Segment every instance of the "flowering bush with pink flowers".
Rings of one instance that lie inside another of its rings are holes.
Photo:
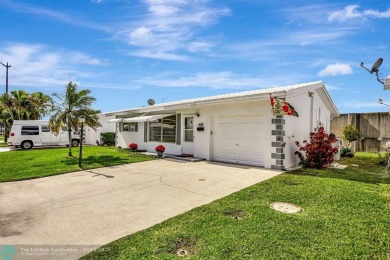
[[[132,150],[136,150],[138,147],[139,146],[135,143],[131,143],[131,145],[130,143],[128,147]]]
[[[318,131],[310,133],[310,142],[304,140],[302,146],[297,140],[295,143],[300,149],[294,153],[300,158],[301,163],[304,167],[320,169],[326,169],[328,165],[334,161],[334,155],[338,153],[338,147],[333,147],[332,144],[336,142],[336,136],[332,133],[328,135],[325,131],[321,125],[318,130]]]

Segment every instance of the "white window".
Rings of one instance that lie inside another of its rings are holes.
[[[189,142],[193,142],[193,137],[194,133],[193,126],[193,117],[186,117],[185,120],[185,134],[184,141]]]
[[[162,119],[156,120],[149,123],[149,141],[163,142],[168,143],[175,143],[176,141],[176,115],[172,115],[174,116],[169,116]]]
[[[138,123],[134,122],[130,122],[132,123],[123,123],[122,131],[125,132],[138,132]]]

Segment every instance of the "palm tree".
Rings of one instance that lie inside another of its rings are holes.
[[[4,124],[5,132],[5,141],[7,141],[8,133],[12,126],[14,120],[36,120],[40,119],[51,111],[53,104],[53,102],[50,96],[46,95],[41,92],[37,92],[30,94],[22,90],[11,91],[11,94],[5,93],[0,96],[0,123]]]
[[[2,123],[4,127],[4,139],[6,143],[8,139],[8,135],[12,125],[13,119],[13,110],[12,112],[13,105],[13,101],[10,95],[5,93],[0,96],[0,123]]]
[[[79,91],[76,84],[69,82],[65,90],[65,94],[60,94],[56,93],[52,95],[58,99],[58,101],[54,106],[54,113],[51,117],[49,123],[50,126],[54,127],[55,132],[59,132],[63,126],[66,126],[67,128],[69,139],[69,156],[72,156],[71,143],[71,138],[72,128],[77,128],[80,124],[79,120],[81,115],[85,117],[85,124],[96,130],[97,127],[101,126],[98,119],[98,115],[100,112],[100,110],[93,110],[91,107],[96,100],[97,99],[89,95],[92,92],[88,89],[84,89]]]
[[[32,104],[31,109],[29,112],[29,115],[30,119],[40,119],[45,116],[49,114],[52,111],[54,103],[51,97],[41,92],[35,92],[30,95],[30,100]]]

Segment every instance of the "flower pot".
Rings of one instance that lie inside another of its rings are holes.
[[[163,156],[163,152],[161,151],[157,151],[157,156],[161,158]]]

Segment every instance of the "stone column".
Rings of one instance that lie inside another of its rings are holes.
[[[286,143],[284,141],[285,132],[284,129],[285,121],[284,116],[280,115],[279,115],[272,119],[272,123],[275,127],[275,130],[272,130],[272,136],[275,136],[275,140],[277,141],[272,141],[272,148],[275,148],[275,152],[271,154],[271,158],[275,160],[271,165],[271,169],[282,170],[286,169],[285,168],[283,161],[285,159],[284,148]]]

